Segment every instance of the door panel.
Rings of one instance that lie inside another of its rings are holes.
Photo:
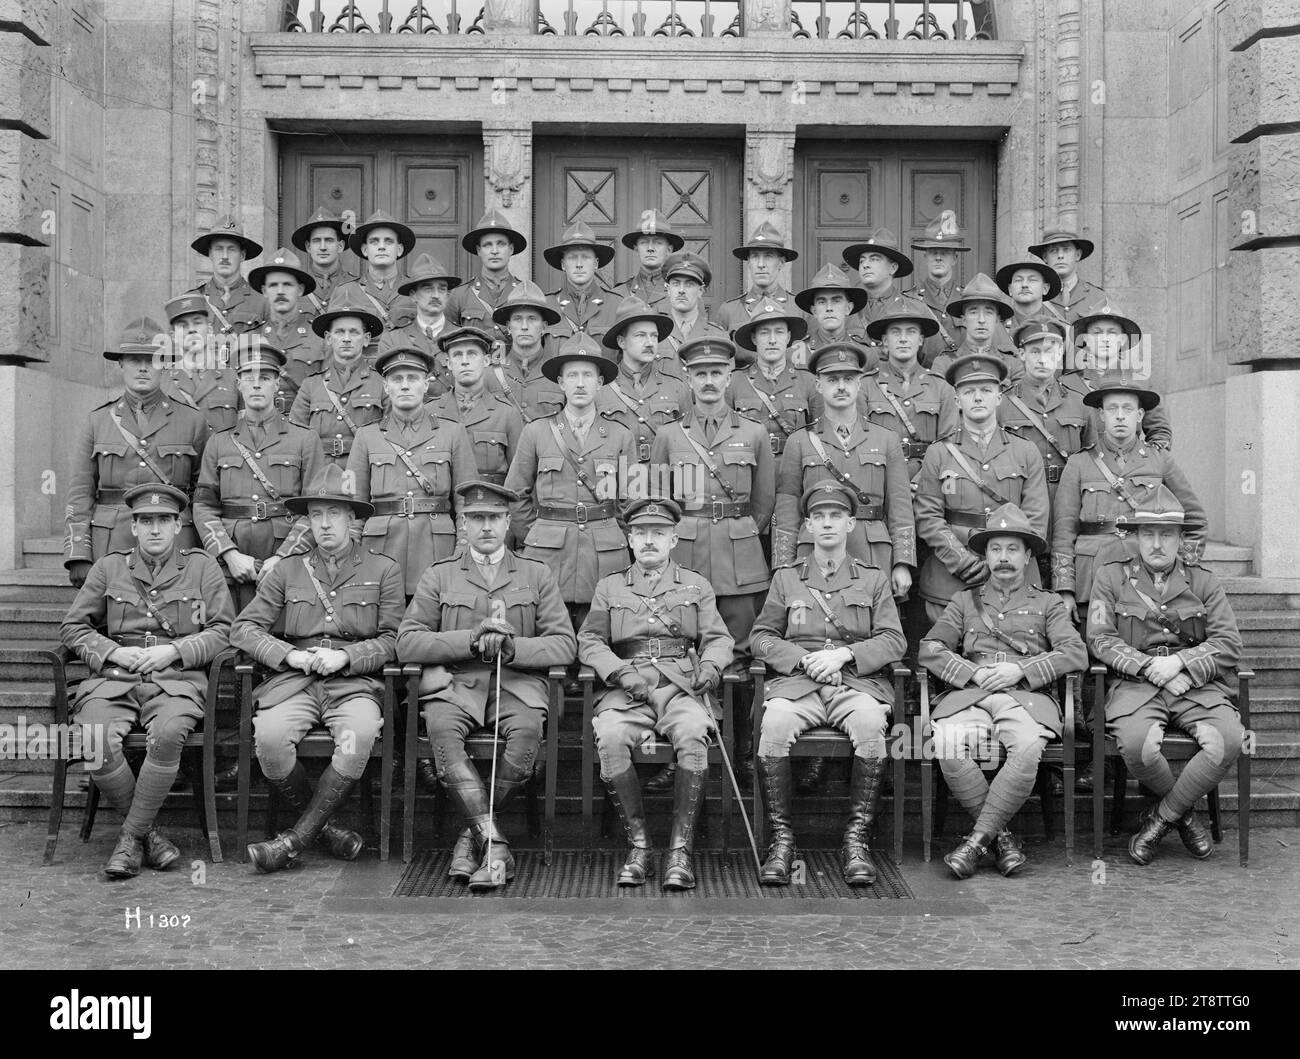
[[[460,237],[472,227],[477,215],[471,214],[469,181],[473,160],[468,152],[462,151],[435,160],[409,153],[396,156],[394,161],[396,193],[394,216],[412,228],[417,238],[415,254],[428,252],[450,267],[462,259],[469,260],[459,245]],[[462,277],[470,273],[459,272]]]

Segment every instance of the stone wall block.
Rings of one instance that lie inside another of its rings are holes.
[[[0,31],[15,32],[22,33],[37,43],[47,45],[51,43],[51,0],[0,0]]]
[[[0,32],[0,125],[10,128],[25,128],[37,137],[48,138],[51,134],[51,84],[49,62],[51,49],[37,44],[21,33]]]
[[[21,362],[48,359],[48,336],[50,324],[49,253],[45,247],[30,247],[12,243],[0,244],[0,362]]]
[[[52,245],[58,219],[54,214],[51,187],[52,174],[48,141],[35,139],[18,130],[0,130],[0,240],[35,245]]]
[[[1300,133],[1265,136],[1245,144],[1233,145],[1230,158],[1229,195],[1229,212],[1237,228],[1229,243],[1234,246],[1248,246],[1255,241],[1300,237],[1300,153]]]
[[[1300,121],[1300,80],[1294,73],[1300,66],[1300,35],[1290,37],[1264,38],[1232,57],[1229,66],[1230,86],[1228,109],[1228,137],[1235,142],[1243,142],[1274,127],[1284,126]]]
[[[1272,360],[1294,360],[1297,356],[1295,337],[1296,276],[1300,274],[1300,246],[1282,246],[1249,251],[1234,251],[1229,254],[1227,266],[1232,344],[1228,356],[1229,363],[1242,364]]]
[[[1261,33],[1292,29],[1300,34],[1300,0],[1232,0],[1227,9],[1224,27],[1224,46],[1235,50],[1256,39]]]

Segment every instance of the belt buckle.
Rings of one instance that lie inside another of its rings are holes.
[[[252,522],[260,521],[269,519],[268,505],[266,501],[262,500],[253,501],[253,509]]]
[[[156,635],[152,633],[145,633],[143,637],[143,646],[147,649],[152,648],[158,645],[158,640]]]
[[[323,649],[332,650],[333,648],[332,638],[327,635],[321,637],[317,646]]]
[[[340,457],[345,455],[343,444],[344,439],[341,437],[330,438],[330,451],[326,454],[335,457]]]
[[[415,499],[413,495],[408,495],[401,498],[400,502],[401,506],[400,516],[410,519],[414,518],[416,513],[415,506]]]
[[[716,522],[726,517],[725,512],[725,501],[710,501],[711,519]]]
[[[782,439],[777,433],[769,432],[770,447],[774,455],[781,455],[782,451],[782,447],[781,443]]]
[[[1046,481],[1055,483],[1060,481],[1062,467],[1058,466],[1050,466],[1045,468]]]
[[[651,458],[651,445],[647,442],[643,442],[638,445],[638,462],[645,463],[649,463]]]
[[[648,655],[651,659],[661,659],[662,647],[660,638],[655,637],[647,639]]]
[[[576,520],[579,525],[585,524],[588,520],[587,509],[587,504],[578,501],[575,505],[575,516]]]
[[[1168,657],[1170,653],[1169,647],[1166,645],[1160,645],[1151,649],[1151,654],[1160,657]]]
[[[994,660],[995,664],[1002,664],[1008,662],[1007,652],[1003,651],[994,652]]]

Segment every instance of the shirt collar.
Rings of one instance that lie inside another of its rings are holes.
[[[474,562],[480,565],[497,566],[503,561],[507,549],[503,546],[494,553],[490,555],[486,555],[471,548],[471,555]]]

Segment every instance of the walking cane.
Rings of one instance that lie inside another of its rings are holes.
[[[492,837],[496,832],[494,813],[495,779],[499,734],[499,718],[501,687],[502,653],[499,647],[496,653],[495,684],[495,705],[489,793],[489,831],[486,842],[484,856],[488,862],[489,870],[494,882],[504,883],[504,862],[490,862]]]

